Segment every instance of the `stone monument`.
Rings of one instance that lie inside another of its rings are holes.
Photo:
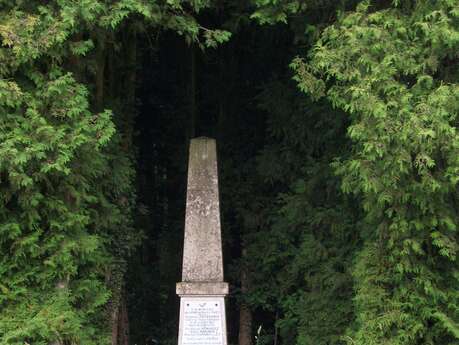
[[[216,144],[214,139],[199,137],[191,140],[189,154],[188,179],[182,276],[182,282],[177,283],[176,291],[180,298],[180,317],[178,345],[227,345],[225,302],[225,297],[228,293],[228,284],[223,281],[223,266],[220,221]]]

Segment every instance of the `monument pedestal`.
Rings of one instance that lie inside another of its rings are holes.
[[[177,283],[176,291],[180,298],[180,320],[178,345],[227,345],[225,297],[228,293],[228,284],[223,281],[223,266],[220,221],[216,145],[215,140],[203,137],[191,140],[189,157],[187,197],[182,275],[182,282]]]
[[[181,282],[176,284],[176,291],[177,295],[181,296],[224,296],[228,295],[229,290],[228,283],[224,282],[198,282]]]

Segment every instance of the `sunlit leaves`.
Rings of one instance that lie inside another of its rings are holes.
[[[371,2],[366,1],[324,31],[308,61],[297,59],[292,64],[299,87],[314,98],[325,97],[335,106],[347,112],[352,120],[347,134],[354,141],[353,154],[348,160],[335,162],[336,171],[342,178],[342,190],[362,196],[370,230],[365,250],[359,257],[355,270],[357,287],[357,328],[349,340],[349,344],[366,344],[390,342],[391,344],[442,343],[457,341],[453,332],[444,332],[449,328],[447,318],[439,320],[431,330],[425,328],[431,320],[430,309],[441,310],[457,323],[458,300],[451,287],[457,285],[457,179],[451,179],[458,168],[457,160],[459,137],[457,132],[458,100],[457,65],[450,67],[448,61],[459,47],[458,36],[459,30],[453,9],[457,4],[445,1],[430,5],[421,2],[407,12],[404,7],[373,11]],[[442,299],[432,300],[424,296],[424,286],[431,286],[429,294],[443,295]],[[371,272],[376,269],[385,283],[381,284],[373,278]]]
[[[134,175],[131,152],[121,149],[123,140],[130,141],[116,132],[114,117],[122,115],[92,104],[93,79],[99,68],[94,62],[95,48],[103,46],[103,40],[110,38],[109,44],[117,45],[116,36],[126,23],[136,19],[136,29],[147,31],[171,30],[202,47],[215,47],[229,39],[229,32],[202,27],[193,15],[212,5],[208,0],[184,1],[180,0],[156,1],[130,0],[103,1],[97,0],[61,0],[57,1],[32,1],[2,2],[0,13],[0,190],[0,252],[9,254],[0,257],[0,272],[1,290],[9,293],[0,296],[0,344],[48,344],[54,342],[91,345],[107,343],[109,318],[105,305],[109,296],[108,285],[112,290],[111,308],[117,308],[126,258],[139,239],[139,233],[133,230],[132,209],[134,202]]]
[[[301,9],[305,10],[306,6],[305,2],[294,0],[283,1],[271,0],[254,0],[253,2],[257,8],[251,16],[251,18],[255,20],[261,24],[274,24],[279,22],[286,23],[289,15],[297,13]]]

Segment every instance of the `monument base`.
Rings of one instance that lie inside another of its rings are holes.
[[[224,296],[196,296],[181,296],[180,301],[180,323],[178,345],[227,345],[226,331],[225,304],[225,300]]]

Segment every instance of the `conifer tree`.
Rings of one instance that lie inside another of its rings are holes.
[[[180,0],[163,3],[123,0],[110,2],[90,0],[86,1],[1,1],[0,24],[0,251],[0,344],[105,344],[109,342],[109,325],[116,321],[109,315],[118,308],[126,257],[139,239],[139,232],[133,231],[132,210],[135,200],[133,184],[132,148],[122,149],[132,138],[122,138],[115,125],[122,123],[121,116],[105,109],[109,98],[102,92],[108,76],[104,73],[106,48],[105,38],[114,35],[131,16],[142,17],[147,28],[166,28],[206,45],[213,45],[228,38],[227,32],[202,28],[191,14],[209,5],[207,1],[194,1],[190,8]]]
[[[292,64],[300,88],[315,98],[325,97],[336,107],[346,111],[352,121],[347,133],[353,143],[352,156],[335,162],[336,172],[341,176],[343,190],[361,197],[366,215],[362,235],[365,240],[363,249],[357,257],[354,269],[356,324],[349,329],[348,344],[411,344],[459,344],[458,259],[458,227],[457,188],[459,172],[459,138],[457,133],[459,96],[457,56],[459,46],[458,1],[418,2],[398,1],[386,8],[377,2],[363,1],[356,11],[342,14],[336,24],[326,28],[306,61],[298,58]]]
[[[263,341],[302,344],[342,344],[341,338],[353,321],[352,301],[353,287],[351,272],[353,255],[359,246],[358,224],[360,211],[351,207],[356,201],[343,195],[339,189],[339,180],[334,175],[331,163],[335,157],[346,154],[348,145],[343,133],[347,122],[342,112],[334,111],[327,102],[314,104],[301,95],[291,83],[276,81],[267,86],[258,98],[261,108],[268,113],[268,138],[257,159],[257,181],[263,181],[259,190],[274,190],[269,197],[258,201],[264,203],[246,211],[247,226],[255,227],[247,236],[249,259],[253,283],[248,298],[252,307],[270,312],[274,317],[274,328],[265,327]]]

